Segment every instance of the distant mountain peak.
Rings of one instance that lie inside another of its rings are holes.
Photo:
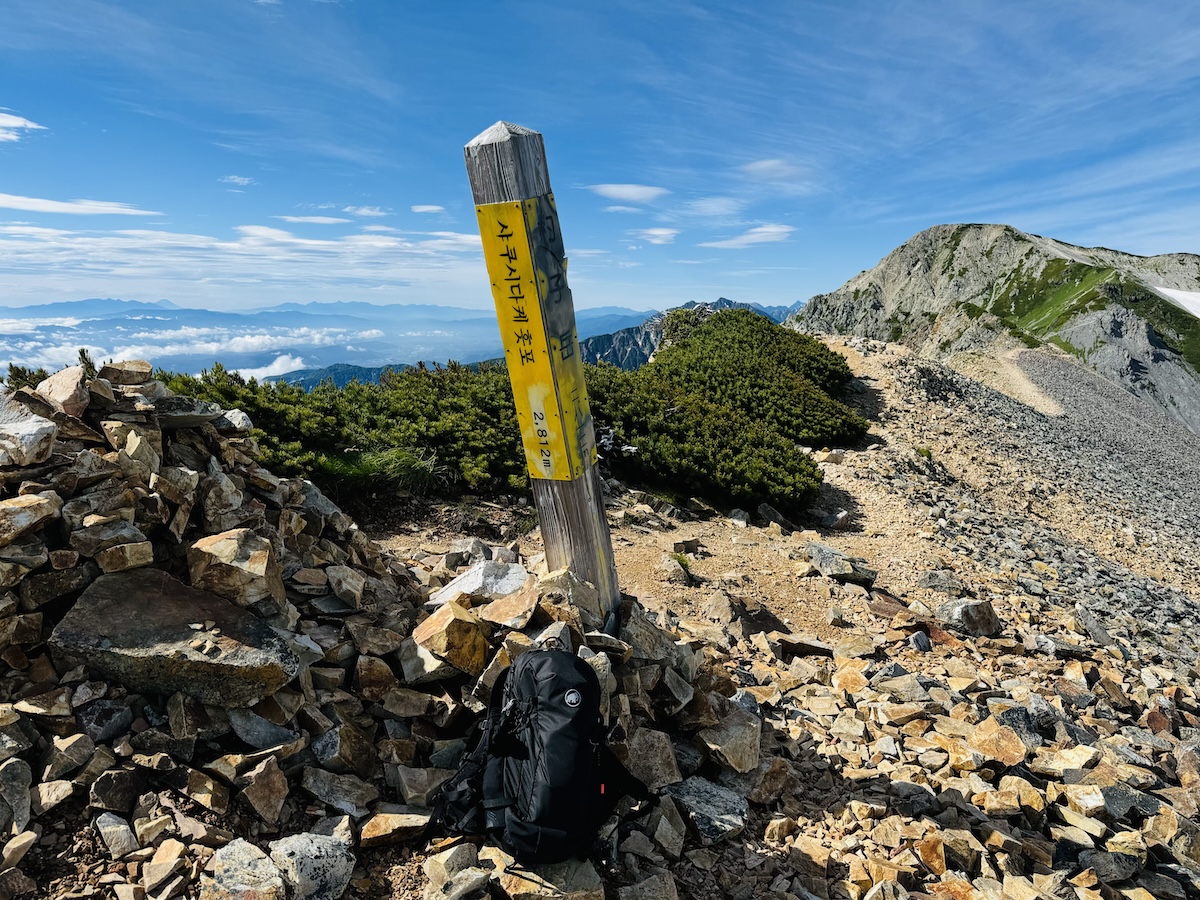
[[[588,363],[608,362],[624,369],[635,369],[648,362],[662,341],[662,324],[670,309],[652,315],[642,324],[589,338],[581,341],[581,356]],[[781,322],[804,305],[801,301],[789,307],[765,307],[759,304],[735,301],[720,296],[716,301],[689,301],[674,309],[700,309],[712,312],[740,308],[748,309],[774,321]]]

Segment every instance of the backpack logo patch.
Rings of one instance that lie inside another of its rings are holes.
[[[566,692],[564,699],[568,707],[575,708],[581,704],[582,698],[580,692],[575,689],[571,689]]]

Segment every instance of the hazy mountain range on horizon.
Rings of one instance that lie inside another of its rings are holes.
[[[494,311],[447,306],[335,302],[289,303],[242,311],[213,310],[180,306],[166,299],[152,302],[97,298],[16,308],[0,308],[0,373],[11,364],[53,370],[77,361],[79,348],[86,348],[95,360],[141,358],[167,370],[196,374],[218,361],[226,368],[259,378],[336,365],[369,367],[453,360],[470,363],[503,355]],[[618,306],[576,310],[580,338],[609,333],[640,323],[655,312]]]
[[[168,300],[146,301],[97,298],[0,309],[0,375],[10,364],[52,370],[76,363],[79,348],[86,348],[95,361],[141,358],[165,370],[196,374],[220,362],[225,368],[264,380],[286,380],[310,386],[328,377],[341,385],[353,378],[374,382],[385,368],[453,360],[470,364],[503,356],[497,320],[492,310],[421,304],[376,304],[361,302],[292,302],[242,311],[213,310],[181,306]],[[625,331],[657,315],[659,311],[609,306],[575,310],[580,341]],[[780,322],[800,307],[746,305]]]

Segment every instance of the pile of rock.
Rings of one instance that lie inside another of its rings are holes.
[[[262,896],[341,896],[355,866],[350,823],[323,815],[355,806],[346,797],[377,799],[381,791],[366,781],[377,770],[376,720],[349,690],[360,646],[372,643],[381,622],[414,621],[419,589],[404,566],[388,558],[309,481],[277,478],[255,462],[258,454],[246,415],[168,393],[144,361],[108,364],[93,378],[76,366],[0,400],[4,496],[0,503],[0,654],[7,668],[0,682],[0,826],[12,836],[4,850],[0,895],[85,896],[99,891],[127,900],[181,896],[199,878],[204,896],[240,895],[232,885],[262,882]],[[111,864],[88,859],[90,834],[99,836]]]
[[[761,767],[757,706],[698,645],[660,630],[627,598],[620,638],[603,634],[597,592],[565,571],[532,575],[513,548],[472,542],[412,561],[386,556],[309,481],[278,478],[259,466],[247,416],[167,393],[144,361],[109,364],[91,378],[79,366],[4,398],[4,499],[0,500],[0,577],[3,581],[0,656],[8,668],[0,683],[0,828],[11,835],[3,854],[0,893],[167,899],[180,896],[336,897],[372,889],[355,852],[418,838],[428,821],[431,797],[457,764],[499,671],[518,655],[550,639],[585,656],[600,675],[616,746],[640,778],[668,795],[640,826],[638,846],[656,864],[680,858],[689,820],[705,845],[740,832],[748,814],[746,796],[705,777],[723,772],[754,780]],[[589,862],[536,875],[483,850],[462,876],[432,862],[430,892],[459,897],[487,858],[487,879],[511,896],[602,896],[601,878]],[[612,855],[630,837],[613,823],[606,836]],[[648,876],[672,884],[665,867]]]

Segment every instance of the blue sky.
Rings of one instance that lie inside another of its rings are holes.
[[[784,305],[836,287],[918,231],[944,221],[1002,222],[1067,241],[1143,253],[1200,252],[1200,5],[1109,2],[675,2],[407,2],[400,0],[215,0],[187,3],[7,0],[0,9],[0,304],[14,306],[105,295],[228,310],[312,300],[490,305],[461,146],[499,118],[543,131],[578,306],[660,307],[719,297]]]

